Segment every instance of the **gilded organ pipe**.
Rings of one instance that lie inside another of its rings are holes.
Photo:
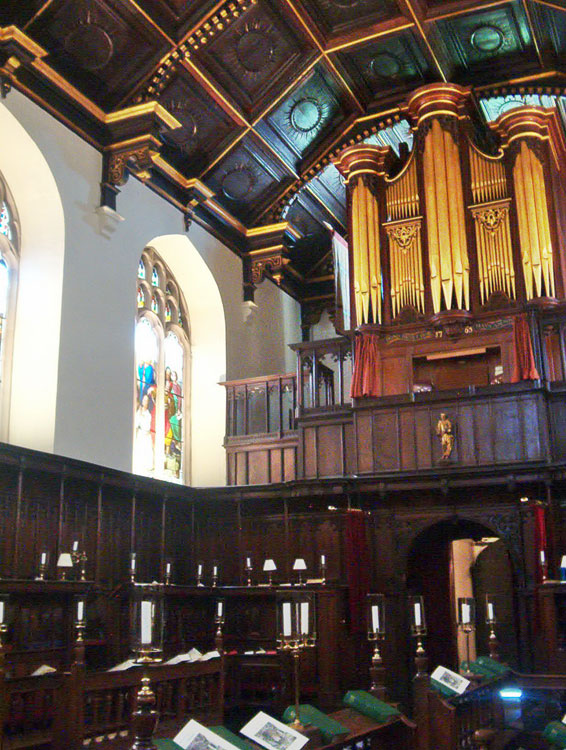
[[[424,315],[424,290],[422,266],[421,218],[419,214],[419,198],[417,178],[417,163],[414,151],[407,164],[401,173],[387,184],[386,193],[386,206],[388,221],[385,226],[388,238],[390,269],[390,289],[393,319],[397,316],[405,306],[410,306]]]
[[[516,298],[515,278],[509,220],[509,201],[502,153],[495,157],[483,154],[469,141],[470,168],[472,195],[474,203],[470,208],[474,219],[481,305],[486,304],[494,293],[505,293],[511,300]]]
[[[533,150],[523,139],[520,144],[513,169],[518,221],[521,249],[521,254],[527,299],[543,296],[554,297],[556,293],[553,266],[553,250],[551,240],[543,165]]]

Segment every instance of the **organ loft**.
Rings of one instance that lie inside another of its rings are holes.
[[[566,102],[563,66],[566,20],[563,0],[421,0],[237,0],[217,3],[144,0],[39,0],[0,8],[0,731],[3,750],[302,750],[539,750],[566,747]]]

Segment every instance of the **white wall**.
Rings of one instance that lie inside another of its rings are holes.
[[[131,470],[132,434],[132,395],[134,371],[134,335],[137,266],[142,249],[154,238],[183,232],[181,213],[132,177],[118,196],[118,213],[125,218],[113,232],[102,231],[96,211],[101,175],[101,155],[17,91],[12,91],[4,104],[37,144],[53,175],[64,212],[65,241],[62,279],[50,278],[45,290],[49,303],[59,297],[61,306],[58,360],[53,351],[56,334],[49,339],[51,361],[34,365],[27,378],[28,393],[53,378],[57,384],[52,413],[35,412],[27,431],[19,432],[18,444],[35,447],[29,431],[52,431],[52,441],[42,441],[46,450],[127,471]],[[240,259],[194,222],[188,235],[217,282],[226,317],[226,374],[229,379],[294,370],[293,356],[285,344],[300,340],[299,305],[267,281],[257,291],[258,312],[245,324],[242,313],[242,276]],[[43,266],[62,259],[62,226],[58,247],[44,246]],[[28,326],[15,343],[25,349],[43,343],[30,335]],[[207,471],[207,482],[224,483],[225,463],[218,461],[215,477]],[[18,206],[19,189],[1,164]],[[40,232],[52,217],[41,216],[34,226]],[[41,300],[35,301],[34,315],[42,316]],[[49,325],[57,331],[58,324],[51,315]],[[27,174],[26,182],[33,186],[33,174]],[[22,224],[31,217],[22,216]]]

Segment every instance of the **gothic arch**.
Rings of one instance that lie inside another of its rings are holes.
[[[0,103],[0,169],[11,192],[20,221],[20,260],[9,400],[10,404],[9,422],[4,426],[5,438],[8,442],[39,450],[52,452],[54,447],[57,397],[59,349],[61,320],[65,229],[64,212],[57,185],[48,163],[33,139],[5,106]]]
[[[191,484],[195,486],[211,486],[225,484],[226,462],[223,444],[225,428],[225,390],[219,384],[226,376],[226,331],[224,309],[218,287],[212,273],[189,238],[184,235],[164,235],[153,238],[146,246],[154,249],[168,266],[182,291],[187,307],[187,315],[190,328],[191,364],[190,391],[192,395],[191,404],[190,445]]]

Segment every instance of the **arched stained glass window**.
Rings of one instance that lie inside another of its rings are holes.
[[[145,265],[143,261],[144,260],[140,260],[138,268],[138,278],[141,279],[145,279],[146,277]]]
[[[7,205],[5,201],[1,204],[0,217],[0,233],[6,236],[8,240],[12,241],[13,237],[10,212]]]
[[[146,248],[142,255],[143,268],[152,268],[151,286],[144,278],[138,281],[138,312],[135,343],[136,359],[136,375],[133,470],[137,473],[171,481],[185,481],[185,457],[187,450],[185,435],[185,425],[187,421],[187,398],[185,381],[190,353],[187,335],[188,327],[184,311],[186,307],[170,272],[152,248]],[[156,277],[159,284],[153,283]]]
[[[153,286],[158,287],[159,285],[159,275],[156,267],[154,265],[152,272],[152,277],[151,282]]]

